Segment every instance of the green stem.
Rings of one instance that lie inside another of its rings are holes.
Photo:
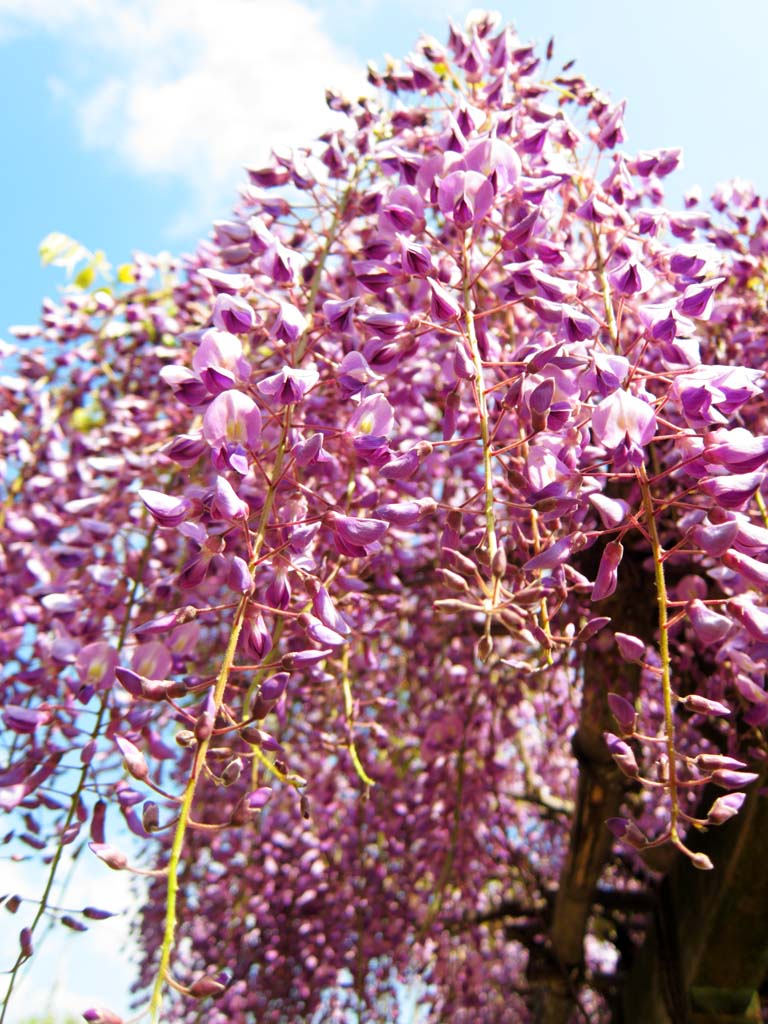
[[[159,963],[149,1009],[152,1024],[157,1024],[175,936],[177,899],[179,888],[179,865],[193,801],[201,772],[212,736],[208,736],[200,742],[196,750],[192,769],[183,795],[167,868],[168,876],[164,933]],[[247,607],[247,597],[243,596],[238,605],[224,657],[215,685],[213,700],[216,711],[220,708],[228,681]]]
[[[676,845],[681,842],[677,829],[679,810],[677,786],[675,739],[675,728],[673,714],[673,698],[671,680],[671,664],[668,634],[668,603],[663,558],[664,553],[659,539],[650,487],[644,465],[637,472],[642,495],[642,499],[654,563],[658,610],[659,640],[668,766],[668,782],[671,804],[670,839]]]

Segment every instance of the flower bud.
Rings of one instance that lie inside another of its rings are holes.
[[[156,830],[159,826],[159,809],[157,804],[152,801],[145,801],[142,811],[142,824],[146,832],[150,833]]]
[[[719,769],[712,774],[711,778],[711,782],[725,789],[739,789],[749,784],[759,778],[757,773],[737,771],[728,769]]]
[[[730,708],[721,703],[692,693],[684,698],[678,698],[680,704],[693,713],[715,716],[725,716],[731,714]]]
[[[610,753],[620,770],[630,778],[636,778],[639,774],[639,768],[636,761],[634,753],[627,743],[612,733],[606,732],[604,738]]]
[[[103,861],[113,870],[122,870],[126,868],[128,864],[128,859],[126,855],[110,844],[90,842],[89,846],[93,853]]]
[[[149,769],[145,758],[141,751],[132,743],[128,740],[122,737],[116,737],[115,742],[123,756],[126,767],[128,771],[133,777],[139,781],[146,781],[149,776]]]
[[[617,694],[610,692],[607,696],[607,701],[610,709],[621,730],[624,735],[630,735],[634,732],[637,716],[634,707],[629,701]]]
[[[719,825],[736,815],[739,811],[746,798],[746,794],[742,792],[734,792],[720,797],[716,799],[711,808],[707,817],[707,822],[714,825]]]
[[[88,1008],[82,1015],[87,1024],[124,1024],[124,1019],[106,1008]]]

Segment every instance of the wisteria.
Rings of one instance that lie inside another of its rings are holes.
[[[442,44],[424,37],[407,59],[369,70],[370,98],[327,97],[343,126],[248,173],[233,211],[191,255],[175,260],[137,255],[114,282],[85,276],[2,348],[0,612],[3,743],[0,796],[11,839],[39,856],[53,879],[68,847],[86,846],[91,871],[134,871],[148,886],[135,931],[142,954],[133,1007],[82,1008],[90,1024],[145,1018],[153,1022],[398,1021],[412,992],[430,1022],[611,1021],[621,997],[617,927],[597,929],[593,912],[599,885],[629,897],[651,887],[676,857],[718,871],[690,837],[734,818],[765,768],[768,513],[765,505],[768,207],[748,184],[731,181],[705,205],[691,192],[680,211],[667,207],[664,188],[682,158],[679,150],[631,151],[624,109],[547,51],[540,55],[490,15],[476,15]],[[47,890],[35,907],[12,907],[21,933],[0,1022],[46,922],[98,927],[99,908],[59,916]]]

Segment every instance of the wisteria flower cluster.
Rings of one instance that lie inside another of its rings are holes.
[[[712,869],[687,835],[735,816],[765,760],[768,551],[765,292],[768,222],[766,203],[741,181],[720,188],[709,208],[692,192],[679,212],[665,206],[665,180],[680,163],[680,151],[627,152],[623,107],[485,14],[369,76],[378,98],[327,97],[345,124],[300,153],[276,153],[267,167],[251,168],[234,211],[191,256],[174,262],[138,256],[114,283],[73,289],[3,348],[1,632],[4,742],[0,803],[12,823],[8,840],[40,853],[53,879],[67,845],[87,844],[96,869],[147,874],[147,898],[136,931],[142,952],[136,1004],[153,1022],[329,1020],[396,1021],[410,985],[433,1022],[564,1021],[577,1004],[593,1021],[610,1020],[610,997],[593,983],[592,948],[610,965],[619,953],[592,925],[593,895],[601,878],[628,892],[645,883],[664,849]],[[78,929],[104,912],[90,907],[64,921],[46,895],[24,923],[6,1000],[47,919]],[[90,1007],[84,1020],[115,1024],[124,1016]]]

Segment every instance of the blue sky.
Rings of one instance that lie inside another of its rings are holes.
[[[369,58],[382,64],[385,53],[403,57],[422,30],[444,40],[447,14],[462,22],[469,5],[441,0],[0,0],[0,239],[0,338],[9,324],[34,322],[42,297],[63,282],[61,272],[39,269],[38,243],[50,230],[62,231],[119,264],[135,249],[185,251],[206,233],[212,219],[226,216],[246,162],[260,163],[272,144],[299,145],[328,127],[323,98],[325,85],[359,92]],[[519,0],[495,5],[526,41],[556,38],[556,55],[563,61],[576,57],[578,70],[617,99],[629,99],[627,150],[683,145],[686,164],[673,180],[672,201],[695,183],[708,193],[720,179],[749,178],[768,193],[768,145],[766,141],[768,1],[752,0]],[[126,959],[114,955],[127,926],[120,917],[52,949],[40,972],[31,976],[11,1024],[47,1006],[52,983],[60,984],[49,1005],[62,1011],[82,1009],[93,994],[125,1010]],[[88,894],[79,881],[75,900],[123,907],[128,899],[122,878],[96,863],[89,868],[87,884],[100,884],[107,892]],[[3,886],[33,896],[38,878],[23,867],[0,862]],[[1,971],[16,943],[16,930],[6,928],[0,943]]]

